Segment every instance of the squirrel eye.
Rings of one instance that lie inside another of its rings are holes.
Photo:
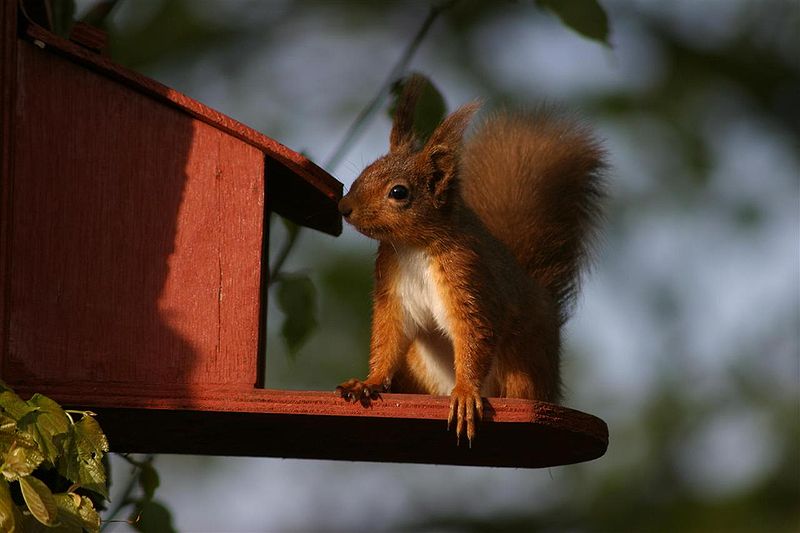
[[[388,195],[389,198],[397,200],[404,200],[408,198],[409,192],[408,188],[402,185],[395,185],[390,191]]]

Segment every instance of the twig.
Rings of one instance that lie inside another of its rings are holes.
[[[413,37],[406,46],[405,50],[391,70],[376,94],[357,116],[347,130],[339,144],[323,166],[328,170],[333,171],[338,165],[364,130],[369,121],[375,114],[391,91],[392,84],[404,73],[420,45],[428,33],[433,24],[440,15],[457,4],[460,0],[447,0],[432,6],[423,22]],[[269,284],[279,278],[281,268],[295,246],[302,228],[298,228],[288,236],[276,258],[270,272]]]
[[[337,148],[326,162],[325,169],[334,170],[338,165],[353,143],[361,134],[369,119],[374,115],[390,92],[392,85],[405,71],[419,46],[426,36],[436,19],[444,12],[456,4],[460,0],[450,0],[431,6],[426,18],[412,39],[407,45],[403,53],[388,75],[378,92],[359,114],[346,132],[342,140]]]
[[[141,465],[152,461],[155,455],[150,453],[143,461],[136,461],[131,459],[126,455],[120,454],[121,457],[136,468],[128,481],[128,483],[120,496],[115,507],[111,510],[103,521],[100,530],[102,531],[106,529],[110,523],[115,522],[115,519],[122,509],[131,503],[130,497],[133,491],[136,487],[138,483],[139,477],[142,471]]]

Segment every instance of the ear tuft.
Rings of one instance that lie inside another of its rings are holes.
[[[461,107],[449,116],[436,128],[422,152],[432,169],[429,179],[429,187],[433,196],[434,205],[439,208],[445,204],[451,191],[457,186],[459,160],[464,132],[468,126],[472,117],[480,107],[480,101],[475,101]]]
[[[477,100],[462,106],[446,118],[436,129],[432,134],[425,148],[437,145],[442,145],[457,153],[460,151],[463,136],[473,116],[481,108],[481,102]]]
[[[427,145],[424,153],[430,165],[431,171],[429,177],[428,186],[433,198],[434,207],[440,208],[446,203],[449,191],[453,188],[457,180],[457,165],[458,167],[457,154],[449,147],[443,144]]]
[[[395,152],[409,145],[413,146],[416,142],[414,130],[414,115],[418,100],[425,86],[426,80],[424,76],[415,73],[410,76],[404,84],[402,92],[397,102],[393,120],[393,125],[390,136],[390,151]]]

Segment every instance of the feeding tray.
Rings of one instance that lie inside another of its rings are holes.
[[[268,137],[153,80],[116,65],[96,49],[104,43],[103,35],[81,26],[72,41],[56,36],[20,10],[18,2],[4,2],[0,8],[0,151],[0,377],[22,395],[41,392],[66,405],[95,411],[114,451],[267,456],[525,467],[540,467],[584,461],[601,456],[607,448],[607,427],[600,419],[561,406],[515,399],[489,398],[473,446],[456,446],[454,433],[446,431],[449,398],[387,393],[367,407],[346,403],[331,392],[263,390],[269,214],[275,211],[299,224],[335,235],[342,231],[337,206],[343,185],[308,159]],[[39,11],[42,2],[24,1],[28,15]]]
[[[535,468],[569,464],[596,459],[604,454],[608,444],[607,424],[595,416],[554,404],[509,398],[489,398],[485,400],[484,421],[478,423],[476,436],[471,449],[464,438],[459,446],[453,431],[446,431],[450,398],[407,394],[384,394],[367,407],[346,402],[331,392],[264,390],[207,392],[200,398],[188,398],[179,390],[173,397],[166,393],[159,398],[145,398],[132,389],[116,388],[114,397],[107,396],[87,407],[82,397],[64,388],[50,392],[63,401],[96,411],[115,451],[259,456]]]

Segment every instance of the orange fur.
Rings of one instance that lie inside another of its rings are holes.
[[[366,168],[339,205],[344,217],[361,232],[380,241],[375,272],[375,287],[369,376],[364,382],[354,379],[339,385],[338,392],[350,400],[366,400],[383,390],[451,395],[450,421],[456,421],[456,435],[466,434],[471,443],[482,408],[481,395],[558,401],[560,397],[560,329],[578,285],[579,272],[588,254],[588,241],[595,224],[601,191],[602,152],[586,129],[549,111],[530,114],[500,114],[488,119],[468,141],[461,138],[478,104],[465,105],[443,121],[423,147],[413,135],[410,117],[416,90],[413,82],[401,101],[391,136],[391,151]]]

